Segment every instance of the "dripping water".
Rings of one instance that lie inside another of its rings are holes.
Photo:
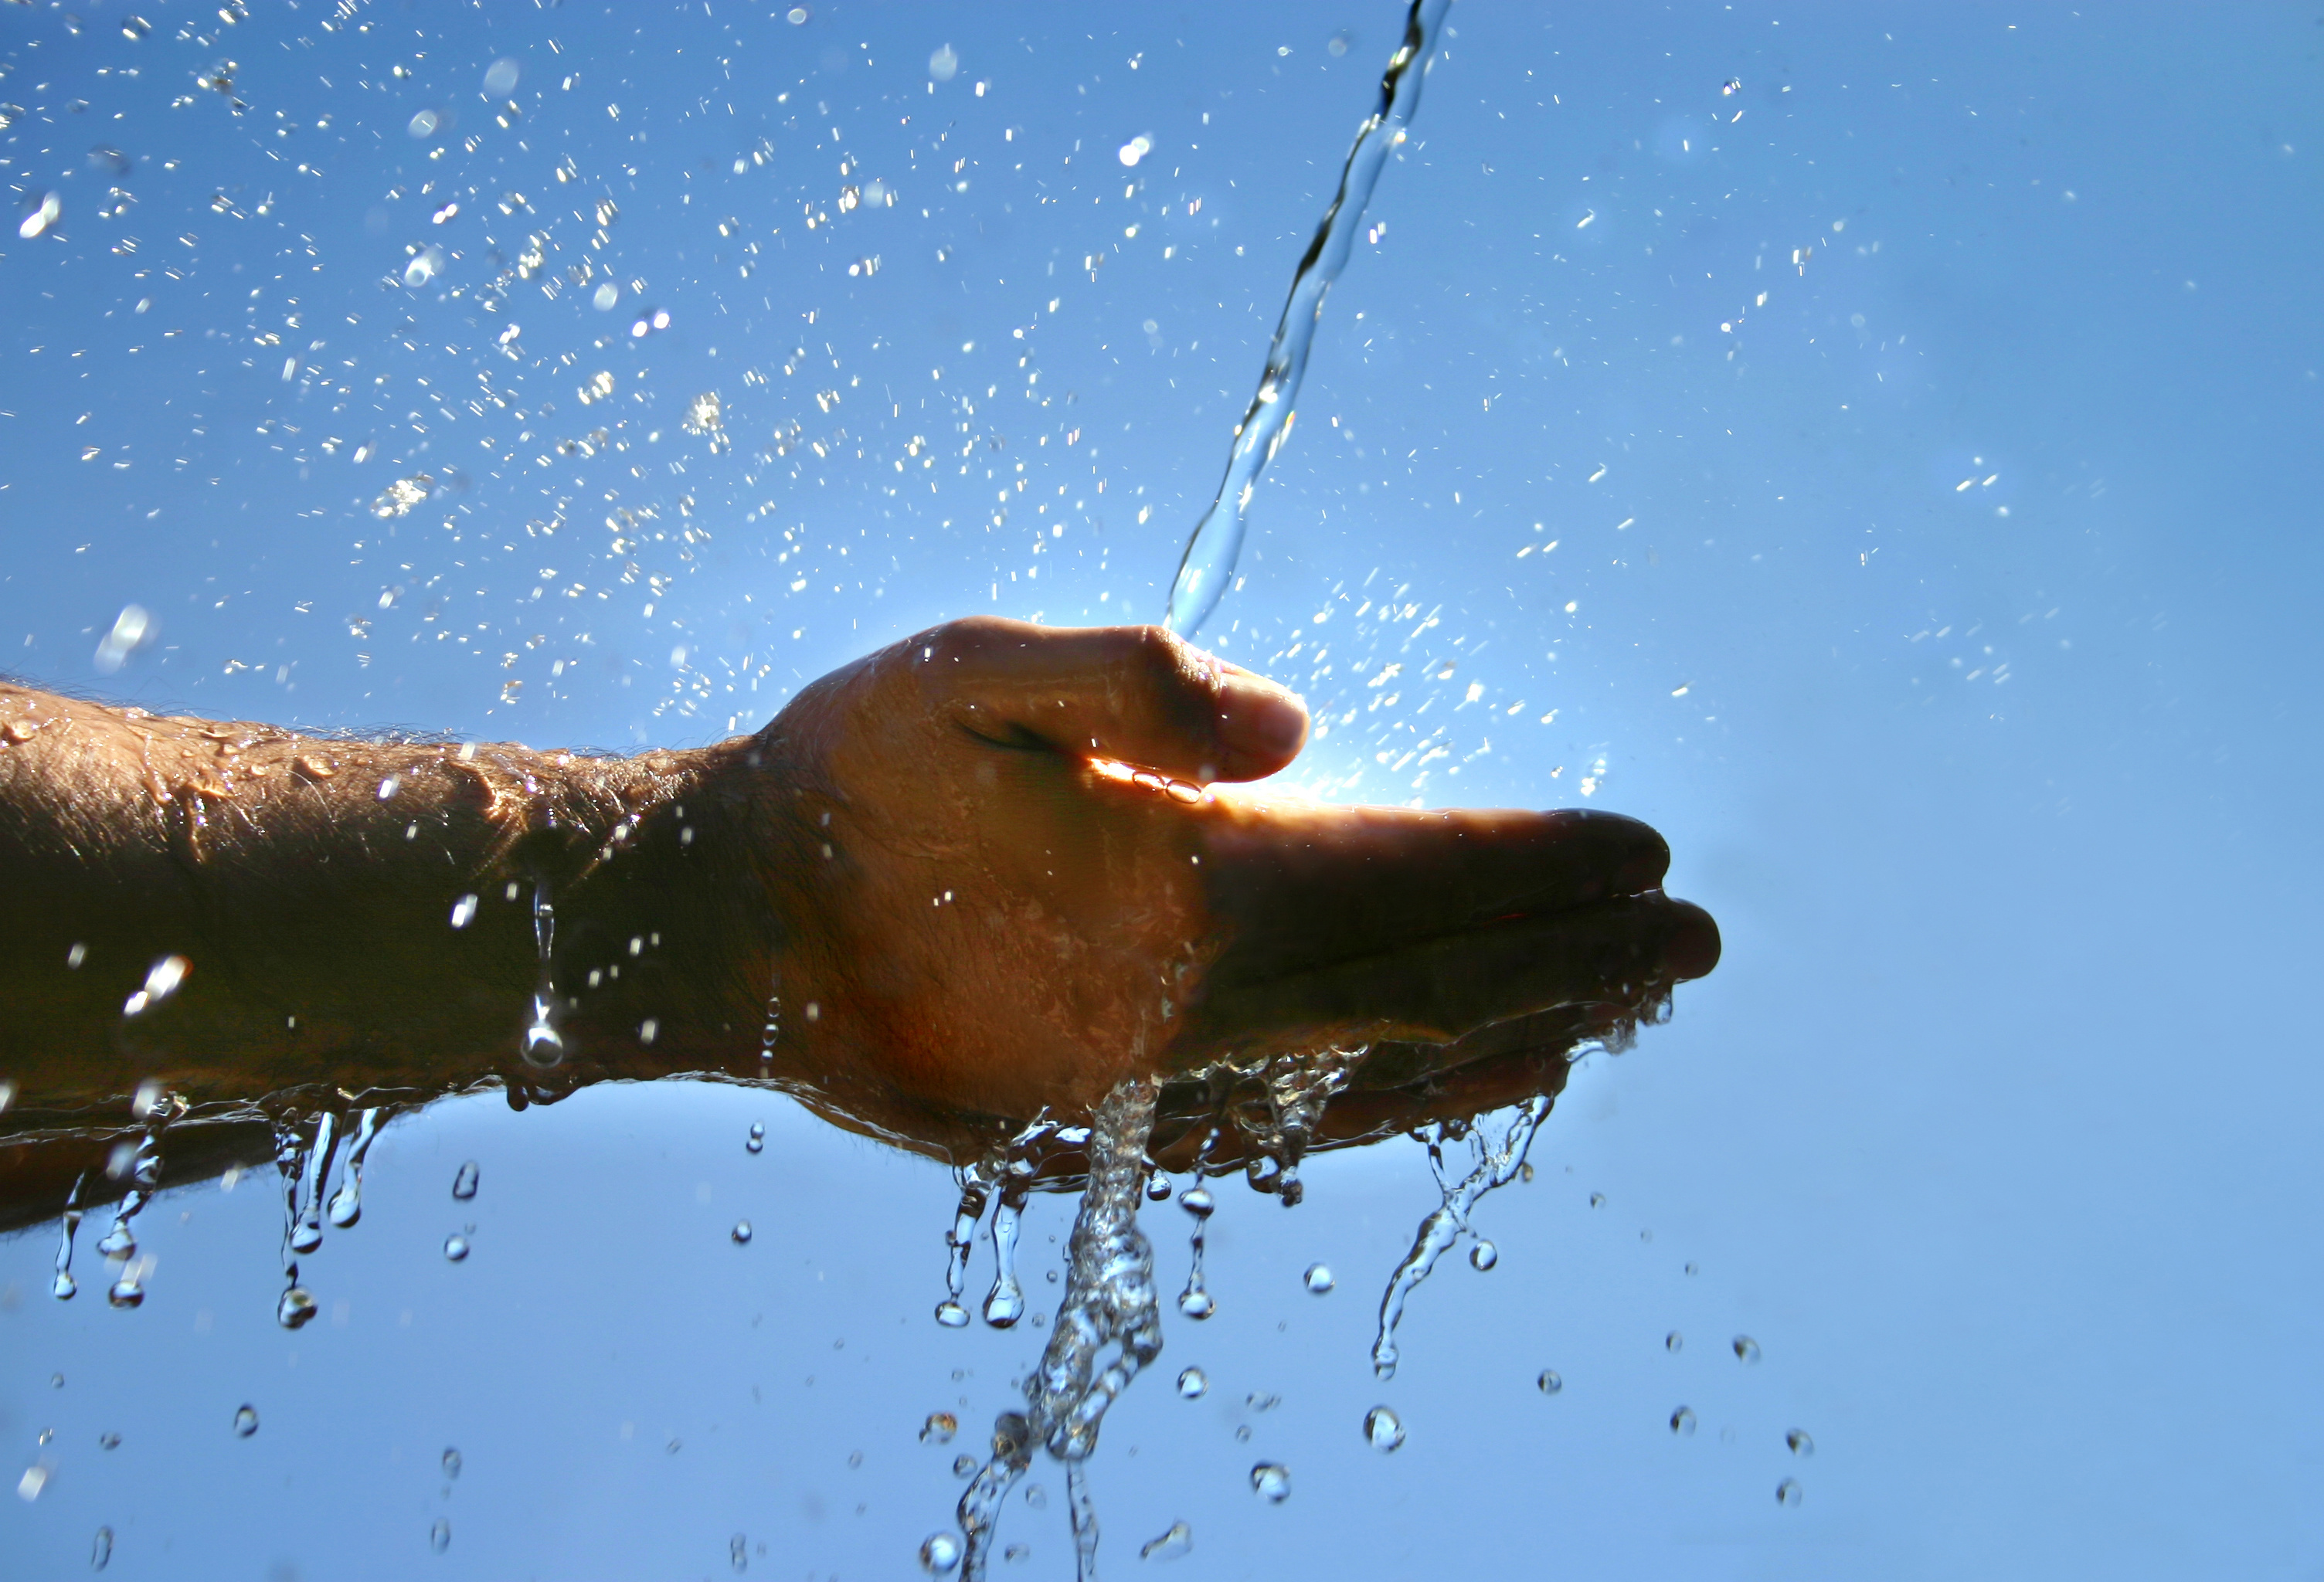
[[[323,1191],[337,1144],[337,1117],[326,1110],[318,1117],[313,1142],[305,1153],[298,1185],[294,1228],[290,1240],[292,1251],[303,1256],[318,1249],[323,1240]]]
[[[1259,1073],[1259,1104],[1238,1103],[1230,1115],[1250,1149],[1246,1177],[1254,1190],[1277,1194],[1286,1208],[1296,1206],[1305,1197],[1299,1167],[1327,1103],[1342,1090],[1370,1046],[1334,1048],[1271,1057]]]
[[[1107,1409],[1161,1350],[1162,1338],[1150,1246],[1135,1220],[1146,1177],[1145,1149],[1152,1127],[1158,1085],[1150,1079],[1130,1079],[1117,1086],[1098,1108],[1088,1143],[1089,1179],[1069,1241],[1067,1284],[1042,1362],[1027,1382],[1028,1413],[1004,1413],[995,1425],[993,1458],[976,1475],[957,1507],[964,1545],[961,1574],[969,1582],[985,1577],[1000,1508],[1039,1447],[1065,1464],[1079,1578],[1094,1582],[1099,1526],[1085,1470]]]
[[[1339,189],[1298,266],[1256,391],[1233,435],[1226,471],[1214,501],[1191,535],[1171,589],[1165,625],[1179,636],[1191,636],[1210,614],[1228,588],[1247,529],[1249,506],[1259,474],[1289,433],[1296,400],[1325,298],[1344,266],[1386,156],[1404,140],[1450,0],[1413,0],[1400,44],[1382,78],[1379,106],[1360,125],[1343,168]]]
[[[129,1183],[117,1208],[114,1223],[97,1248],[101,1255],[120,1264],[120,1273],[106,1293],[112,1306],[134,1309],[144,1300],[142,1279],[152,1260],[138,1261],[134,1221],[151,1201],[158,1186],[161,1168],[161,1147],[163,1131],[181,1107],[176,1097],[151,1082],[139,1088],[132,1108],[146,1127],[135,1144],[117,1144],[106,1170],[115,1178],[126,1177]]]
[[[355,1132],[342,1164],[339,1187],[328,1201],[328,1217],[333,1226],[345,1229],[352,1227],[360,1219],[363,1168],[367,1153],[377,1131],[381,1109],[374,1106],[360,1111]]]
[[[61,1230],[51,1288],[53,1296],[59,1301],[69,1300],[77,1293],[78,1284],[70,1270],[76,1235],[84,1215],[79,1203],[86,1173],[78,1176],[69,1191],[62,1219]]]
[[[1519,1107],[1498,1148],[1489,1142],[1480,1120],[1468,1133],[1474,1163],[1470,1173],[1456,1182],[1444,1179],[1442,1131],[1429,1145],[1431,1161],[1443,1192],[1443,1204],[1422,1222],[1412,1248],[1393,1273],[1382,1300],[1379,1330],[1372,1354],[1376,1375],[1384,1380],[1394,1377],[1399,1355],[1394,1336],[1410,1293],[1427,1279],[1437,1261],[1469,1226],[1469,1215],[1485,1194],[1516,1177],[1536,1130],[1552,1106],[1548,1096],[1537,1096]]]
[[[958,1173],[961,1193],[954,1227],[946,1234],[946,1295],[933,1315],[939,1324],[951,1329],[966,1325],[969,1314],[960,1300],[965,1288],[966,1271],[977,1229],[990,1194],[989,1161],[979,1161]]]
[[[274,1122],[275,1162],[283,1190],[285,1219],[282,1244],[284,1289],[277,1302],[276,1318],[285,1329],[298,1329],[312,1318],[317,1307],[311,1293],[300,1283],[297,1248],[303,1225],[302,1190],[309,1179],[309,1147],[296,1121],[286,1118]],[[318,1122],[318,1136],[323,1134],[323,1126]]]
[[[1189,1238],[1191,1255],[1190,1270],[1186,1284],[1177,1300],[1180,1312],[1190,1319],[1198,1320],[1209,1318],[1215,1311],[1214,1300],[1204,1286],[1204,1271],[1207,1220],[1214,1208],[1214,1200],[1207,1188],[1198,1184],[1179,1195],[1179,1204],[1194,1220]]]
[[[994,1280],[983,1304],[982,1314],[986,1323],[1000,1329],[1013,1327],[1023,1315],[1026,1303],[1015,1266],[1021,1213],[1031,1191],[1031,1164],[1020,1158],[1011,1158],[1001,1182],[991,1228],[996,1261]]]
[[[556,996],[553,980],[554,906],[547,879],[535,881],[532,906],[532,915],[539,958],[539,970],[531,1006],[531,1020],[525,1031],[521,1053],[528,1064],[543,1069],[558,1066],[564,1058],[563,1040],[550,1021]]]

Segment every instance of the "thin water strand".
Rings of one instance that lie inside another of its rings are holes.
[[[1001,1186],[991,1231],[996,1259],[994,1280],[982,1310],[985,1321],[993,1328],[1009,1329],[1021,1320],[1026,1303],[1016,1267],[1021,1214],[1031,1190],[1030,1165],[1014,1160]]]
[[[51,1287],[52,1294],[59,1301],[70,1300],[78,1292],[78,1283],[70,1270],[76,1236],[83,1217],[79,1202],[86,1173],[77,1176],[69,1193],[62,1218],[60,1241]]]
[[[327,1110],[318,1116],[314,1142],[307,1152],[298,1190],[297,1217],[291,1238],[292,1250],[303,1255],[314,1252],[322,1245],[323,1189],[336,1149],[337,1118]]]
[[[536,880],[532,903],[532,914],[540,967],[521,1053],[528,1064],[544,1069],[558,1066],[564,1057],[562,1039],[551,1022],[554,1007],[553,957],[555,911],[548,880]]]
[[[979,1161],[958,1173],[961,1193],[954,1225],[946,1233],[946,1296],[935,1311],[936,1321],[946,1328],[961,1328],[968,1322],[967,1311],[960,1300],[965,1289],[966,1273],[978,1226],[991,1194],[984,1161]]]
[[[1190,1267],[1186,1284],[1178,1298],[1179,1311],[1187,1318],[1199,1320],[1210,1318],[1216,1310],[1215,1301],[1204,1285],[1204,1271],[1207,1220],[1214,1209],[1214,1200],[1207,1188],[1198,1184],[1180,1195],[1179,1203],[1194,1221],[1189,1237],[1191,1254]]]
[[[1480,1198],[1516,1176],[1541,1121],[1550,1111],[1551,1099],[1538,1095],[1518,1108],[1498,1148],[1488,1144],[1481,1124],[1472,1127],[1469,1135],[1475,1161],[1472,1171],[1457,1183],[1444,1183],[1443,1203],[1422,1222],[1412,1248],[1392,1274],[1381,1302],[1379,1330],[1372,1354],[1376,1375],[1384,1380],[1394,1377],[1399,1357],[1395,1335],[1411,1292],[1427,1279],[1437,1261],[1468,1227],[1470,1214]],[[1441,1145],[1432,1145],[1432,1163],[1441,1159]]]
[[[1145,1148],[1152,1129],[1158,1084],[1151,1079],[1130,1079],[1118,1085],[1098,1108],[1088,1141],[1090,1174],[1069,1242],[1066,1288],[1040,1365],[1027,1380],[1028,1413],[1003,1413],[996,1422],[993,1456],[977,1474],[958,1505],[964,1579],[977,1582],[987,1575],[1000,1511],[1008,1494],[1028,1468],[1036,1446],[1066,1463],[1080,1582],[1095,1582],[1097,1525],[1084,1465],[1095,1448],[1104,1412],[1140,1370],[1159,1356],[1162,1340],[1150,1245],[1135,1222],[1146,1177]],[[1108,1346],[1115,1354],[1099,1366]]]
[[[1247,529],[1249,508],[1259,476],[1289,433],[1296,400],[1325,298],[1344,266],[1386,156],[1405,136],[1451,0],[1413,0],[1398,48],[1383,75],[1379,106],[1360,127],[1346,161],[1337,192],[1297,268],[1256,392],[1234,433],[1226,470],[1215,500],[1191,535],[1172,586],[1165,625],[1181,637],[1193,635],[1228,590]]]
[[[376,1107],[364,1108],[358,1116],[355,1136],[349,1145],[341,1169],[340,1184],[329,1200],[327,1213],[332,1225],[342,1229],[353,1227],[359,1219],[362,1208],[362,1177],[364,1160],[377,1133],[381,1110]]]

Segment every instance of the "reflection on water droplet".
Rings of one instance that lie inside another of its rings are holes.
[[[928,1573],[938,1575],[949,1573],[957,1566],[960,1557],[960,1542],[951,1532],[937,1532],[926,1539],[920,1548],[919,1559],[922,1568]]]
[[[1309,1266],[1305,1273],[1304,1281],[1306,1289],[1312,1293],[1319,1295],[1327,1293],[1334,1288],[1335,1281],[1332,1271],[1325,1264],[1316,1263]]]
[[[1176,1382],[1178,1392],[1183,1398],[1191,1400],[1200,1397],[1206,1392],[1208,1385],[1207,1376],[1200,1367],[1189,1366],[1181,1372]]]
[[[103,1571],[110,1562],[114,1543],[114,1534],[110,1526],[100,1526],[96,1530],[89,1565],[93,1571]]]
[[[1748,1335],[1738,1335],[1733,1339],[1732,1347],[1738,1359],[1747,1364],[1755,1364],[1760,1360],[1761,1351],[1757,1341]]]
[[[1191,1320],[1201,1320],[1211,1317],[1215,1311],[1214,1301],[1207,1291],[1189,1291],[1180,1295],[1179,1305],[1182,1314]]]
[[[950,1442],[957,1430],[958,1423],[954,1414],[945,1412],[938,1412],[928,1414],[918,1435],[921,1442],[934,1441],[940,1444]]]
[[[1190,1527],[1184,1520],[1175,1522],[1167,1531],[1145,1544],[1140,1550],[1140,1559],[1175,1559],[1189,1552],[1192,1546]]]
[[[1787,1477],[1779,1484],[1776,1492],[1776,1499],[1780,1505],[1795,1508],[1802,1504],[1803,1495],[1801,1485],[1796,1479]]]
[[[234,1432],[239,1437],[247,1438],[255,1433],[259,1425],[259,1417],[254,1406],[246,1403],[237,1409],[233,1419]]]
[[[1807,1431],[1794,1428],[1785,1434],[1785,1443],[1794,1455],[1802,1457],[1812,1456],[1814,1452],[1814,1442]]]
[[[432,1551],[441,1555],[447,1550],[451,1539],[451,1529],[447,1519],[438,1518],[430,1530],[429,1541]]]
[[[1683,1338],[1681,1332],[1674,1330],[1666,1333],[1665,1343],[1667,1351],[1676,1353],[1683,1348]]]
[[[456,1263],[465,1260],[469,1252],[469,1245],[465,1237],[456,1233],[448,1237],[443,1245],[443,1255],[448,1260]]]
[[[746,1150],[754,1154],[762,1151],[764,1145],[765,1128],[762,1123],[753,1122],[750,1129],[746,1142]]]
[[[1675,1435],[1687,1436],[1694,1433],[1697,1426],[1696,1417],[1690,1408],[1682,1405],[1674,1412],[1669,1420],[1670,1430]]]
[[[441,1458],[441,1465],[445,1476],[448,1479],[457,1480],[464,1464],[460,1452],[455,1448],[447,1448]]]
[[[1290,1476],[1287,1468],[1278,1464],[1261,1463],[1254,1466],[1250,1475],[1251,1486],[1255,1493],[1272,1504],[1279,1504],[1288,1497],[1290,1491]]]
[[[1561,1375],[1554,1369],[1545,1369],[1537,1375],[1536,1384],[1538,1389],[1545,1395],[1553,1395],[1562,1391],[1563,1384]]]
[[[959,1301],[947,1300],[938,1305],[935,1311],[935,1319],[941,1326],[955,1329],[966,1326],[969,1320],[967,1310]]]
[[[1383,1452],[1392,1452],[1405,1442],[1406,1433],[1398,1417],[1392,1410],[1385,1406],[1379,1406],[1369,1412],[1364,1420],[1364,1430],[1367,1439],[1373,1448]]]
[[[476,1161],[469,1160],[458,1167],[451,1193],[457,1200],[466,1200],[475,1198],[479,1183],[479,1168]]]
[[[1498,1263],[1498,1249],[1490,1240],[1480,1239],[1472,1247],[1469,1257],[1473,1267],[1480,1272],[1490,1270]]]
[[[733,1242],[738,1245],[747,1245],[752,1238],[752,1229],[749,1220],[739,1220],[733,1227],[730,1234]]]

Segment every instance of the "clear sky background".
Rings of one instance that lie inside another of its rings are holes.
[[[1243,577],[1203,638],[1304,690],[1323,726],[1292,779],[1333,799],[1607,806],[1653,820],[1675,850],[1671,886],[1720,917],[1727,957],[1630,1055],[1586,1062],[1535,1145],[1537,1178],[1481,1205],[1498,1267],[1449,1261],[1415,1299],[1394,1383],[1368,1366],[1377,1292],[1436,1194],[1416,1145],[1317,1162],[1295,1212],[1229,1184],[1212,1229],[1216,1320],[1185,1323],[1114,1414],[1093,1471],[1111,1570],[1184,1519],[1183,1576],[1407,1576],[1418,1564],[1679,1577],[2324,1576],[2318,1040],[2297,999],[2316,941],[2314,623],[2324,479],[2324,20],[2311,5],[1559,8],[1468,0],[1320,331],[1295,432],[1259,493]],[[35,682],[213,715],[619,747],[700,742],[762,722],[804,679],[936,619],[984,610],[1059,623],[1154,618],[1401,17],[1392,4],[1074,13],[1043,5],[487,5],[85,3],[0,9],[0,662]],[[81,1299],[49,1298],[50,1230],[0,1244],[0,1468],[51,1467],[35,1500],[0,1499],[0,1576],[74,1574],[107,1525],[115,1575],[293,1577],[727,1576],[853,1577],[907,1575],[1044,1332],[938,1329],[947,1178],[747,1091],[601,1089],[545,1111],[455,1103],[394,1125],[372,1154],[364,1221],[305,1265],[324,1316],[295,1335],[274,1326],[280,1200],[270,1179],[170,1195],[143,1218],[148,1301],[109,1310],[85,1231]],[[1072,1574],[1056,1469],[1048,1509],[1007,1512],[1027,1579]],[[1037,1311],[1071,1210],[1043,1200],[1026,1244]],[[1148,1211],[1167,1288],[1184,1278],[1183,1214]],[[134,603],[150,640],[100,675],[98,642]],[[1382,1457],[1360,1425],[1386,1403],[1410,1437]],[[1250,1495],[1259,1459],[1292,1469],[1282,1505]],[[962,1419],[953,1445],[918,1440],[936,1409]]]

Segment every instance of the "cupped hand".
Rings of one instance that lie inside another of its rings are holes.
[[[1289,692],[1153,628],[1063,630],[975,618],[936,628],[825,677],[805,691],[758,739],[763,802],[792,833],[767,880],[788,931],[774,961],[782,1070],[844,1108],[1013,1118],[1081,1111],[1124,1076],[1250,1068],[1278,1053],[1375,1046],[1342,1112],[1359,1127],[1421,1099],[1533,1081],[1573,1041],[1618,1026],[1716,964],[1720,938],[1707,913],[1661,893],[1668,850],[1646,824],[1607,814],[1335,807],[1285,790],[1238,787],[1288,766],[1305,740],[1305,711]]]

